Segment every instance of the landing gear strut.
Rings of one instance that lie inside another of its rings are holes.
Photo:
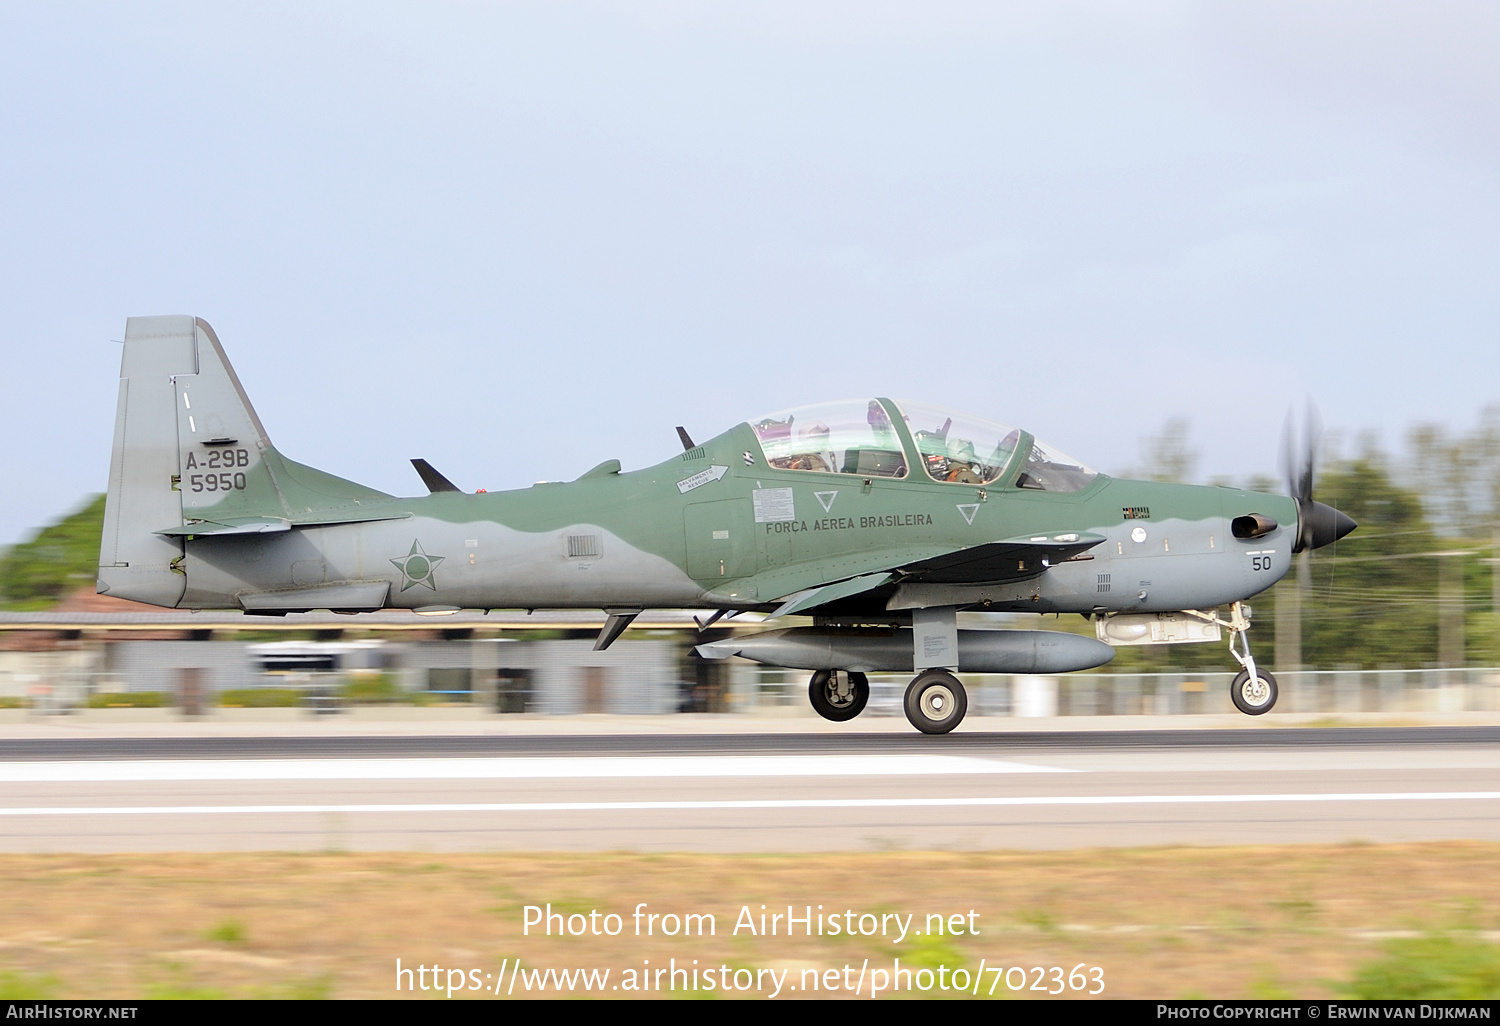
[[[1238,710],[1247,715],[1262,715],[1274,706],[1278,696],[1277,682],[1270,672],[1258,667],[1249,649],[1248,638],[1250,620],[1241,602],[1235,602],[1230,609],[1230,618],[1226,621],[1219,618],[1216,613],[1210,614],[1188,611],[1201,618],[1227,628],[1230,632],[1230,653],[1243,668],[1231,683],[1231,699]]]
[[[925,670],[916,676],[905,692],[904,709],[909,722],[920,731],[929,734],[944,734],[954,729],[964,718],[967,708],[966,692],[960,681],[947,670],[936,668]]]
[[[813,709],[826,719],[836,722],[845,722],[858,716],[866,706],[870,692],[867,675],[861,672],[838,670],[819,670],[814,673],[809,684],[809,698]]]

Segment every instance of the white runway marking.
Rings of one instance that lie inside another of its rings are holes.
[[[268,805],[240,805],[0,808],[0,816],[177,815],[224,815],[314,813],[437,813],[617,811],[684,810],[821,809],[1176,805],[1483,800],[1500,800],[1500,791],[1455,792],[1113,796],[1066,796],[931,798],[806,799],[476,803]]]
[[[915,776],[1070,772],[1074,771],[1026,763],[949,755],[888,755],[588,757],[483,758],[192,760],[150,760],[23,762],[0,763],[0,783],[192,781],[504,779],[597,778],[835,777],[854,776]]]

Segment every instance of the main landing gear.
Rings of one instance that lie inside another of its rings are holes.
[[[963,719],[967,710],[967,696],[962,683],[949,671],[942,669],[927,669],[918,674],[905,691],[904,709],[909,722],[919,730],[928,734],[942,734],[952,731]],[[809,698],[813,709],[826,719],[836,722],[846,722],[858,716],[867,706],[870,690],[867,676],[859,671],[820,670],[814,673],[809,683]]]
[[[944,734],[954,729],[964,718],[967,708],[966,692],[960,681],[951,673],[943,669],[935,668],[921,671],[905,691],[904,708],[909,722],[925,734]]]
[[[809,698],[814,710],[826,719],[836,722],[845,722],[858,716],[866,707],[870,692],[867,675],[861,672],[840,670],[819,670],[813,674],[809,684]]]

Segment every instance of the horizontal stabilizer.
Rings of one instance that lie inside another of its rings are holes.
[[[427,460],[413,458],[411,462],[430,493],[449,492],[460,492],[461,490],[433,467]]]
[[[223,522],[199,521],[160,530],[154,533],[168,537],[253,534],[289,531],[293,522],[283,518],[235,518]]]
[[[205,520],[159,530],[156,534],[168,537],[209,537],[256,533],[270,533],[305,527],[316,527],[406,519],[413,515],[409,510],[359,511],[346,508],[305,514],[295,518],[241,518],[227,519],[223,522]]]

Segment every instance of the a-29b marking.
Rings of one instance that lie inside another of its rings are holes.
[[[243,448],[235,449],[222,449],[214,448],[208,450],[201,462],[192,451],[188,453],[184,470],[206,469],[210,470],[240,467],[248,467],[250,460],[248,450]]]
[[[248,449],[209,449],[200,462],[194,452],[188,453],[184,470],[248,467],[250,460]],[[229,473],[186,474],[189,490],[196,493],[241,490],[246,489],[246,476],[242,471]]]

